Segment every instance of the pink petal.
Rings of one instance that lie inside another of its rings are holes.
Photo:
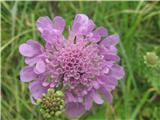
[[[54,88],[56,85],[55,81],[54,83],[53,81],[50,85],[51,88]]]
[[[118,35],[111,35],[109,36],[100,43],[102,45],[107,46],[105,47],[114,46],[119,42],[119,38],[120,39]]]
[[[36,52],[39,53],[39,54],[43,52],[43,48],[41,44],[39,42],[32,40],[28,40],[27,43],[29,45],[33,47],[31,48],[33,48],[38,51]]]
[[[74,20],[72,28],[72,32],[76,33],[77,34],[83,34],[83,35],[87,34],[92,31],[95,26],[95,25],[92,20],[89,20],[88,16],[87,16],[84,14],[77,14]]]
[[[46,87],[51,83],[48,82],[42,82],[42,86]]]
[[[21,54],[22,55],[26,57],[33,57],[36,53],[37,55],[37,51],[31,46],[25,43],[23,44],[21,44],[19,48],[19,50]]]
[[[65,105],[66,111],[66,113],[71,117],[75,117],[79,116],[85,111],[84,106],[80,103],[74,103],[70,102],[72,103],[68,103]]]
[[[43,30],[48,30],[49,31],[53,29],[53,23],[48,16],[42,16],[44,17],[39,17],[36,23],[36,24],[38,31],[40,31],[42,33],[45,31]]]
[[[109,102],[111,105],[112,102],[112,98],[113,100],[112,95],[109,91],[108,92],[106,88],[102,88],[100,89],[103,94],[104,94],[106,98]]]
[[[62,35],[61,34],[63,31],[65,26],[65,22],[63,18],[59,16],[56,16],[53,21],[53,22],[51,21],[49,17],[45,16],[46,17],[40,17],[37,21],[37,28],[41,33],[41,34],[45,41],[47,41],[49,43],[53,43],[55,41],[59,40]]]
[[[66,103],[71,102],[76,102],[76,100],[72,93],[70,92],[66,92],[66,97],[65,95],[66,101]]]
[[[73,28],[74,28],[74,24],[77,23],[82,24],[80,25],[88,24],[89,19],[88,16],[87,16],[84,14],[77,14],[75,17],[73,24]],[[75,29],[76,29],[76,28],[75,27]]]
[[[52,44],[55,42],[53,41],[59,40],[58,35],[59,34],[57,30],[56,29],[52,29],[50,30],[44,30],[42,34],[43,39],[47,42]]]
[[[93,102],[92,93],[90,93],[86,95],[85,100],[85,104],[84,102],[85,108],[85,110],[89,111],[91,109]]]
[[[56,16],[53,21],[54,25],[53,23],[53,28],[58,30],[62,33],[64,29],[65,25],[65,21],[62,17],[58,16]]]
[[[35,99],[41,98],[42,94],[47,92],[48,87],[47,89],[47,87],[43,87],[42,84],[42,82],[40,81],[35,81],[33,82],[29,85],[29,89],[32,95]]]
[[[114,64],[111,69],[111,73],[114,78],[118,79],[122,79],[124,77],[125,73],[123,67],[120,66],[116,64]]]
[[[98,93],[94,92],[93,96],[93,100],[98,104],[103,104],[104,101],[102,99]]]
[[[20,75],[20,80],[23,82],[29,82],[35,79],[36,75],[33,71],[33,67],[27,67],[29,66],[25,67],[21,70]]]
[[[104,57],[106,61],[119,61],[120,59],[118,55],[114,54],[105,54]]]
[[[34,71],[36,74],[40,74],[45,72],[46,70],[46,66],[43,60],[39,60],[36,64],[35,69],[34,67]]]
[[[89,20],[88,27],[88,32],[91,32],[95,27],[96,26],[92,20]]]
[[[98,35],[102,37],[105,36],[109,35],[108,34],[107,30],[103,27],[98,27],[94,32],[95,35]]]
[[[32,66],[37,63],[37,61],[40,59],[37,57],[32,57],[30,58],[25,58],[25,63],[31,66]]]
[[[92,84],[95,89],[98,89],[100,86],[98,82],[96,81],[92,81]]]
[[[109,89],[110,87],[115,88],[116,85],[117,87],[117,79],[115,79],[109,72],[107,75],[99,76],[99,78],[98,76],[99,82],[100,80],[102,85],[107,87],[110,86]]]

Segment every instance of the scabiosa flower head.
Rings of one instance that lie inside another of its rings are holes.
[[[72,26],[69,30],[69,35],[67,39],[62,34],[65,26],[65,22],[63,18],[58,16],[52,21],[47,17],[40,17],[37,21],[37,28],[43,38],[46,42],[45,47],[43,47],[37,42],[30,40],[26,43],[21,45],[19,49],[21,54],[25,57],[25,61],[27,65],[21,72],[20,75],[21,81],[30,82],[30,87],[32,102],[42,97],[42,94],[47,92],[49,88],[62,90],[64,92],[65,110],[68,115],[73,116],[77,116],[86,111],[90,110],[93,102],[101,105],[104,101],[102,98],[103,95],[111,104],[112,100],[111,92],[116,86],[118,80],[124,76],[124,71],[122,67],[115,63],[121,59],[117,55],[117,50],[116,45],[119,41],[119,35],[108,35],[107,31],[104,27],[100,27],[96,28],[94,22],[85,15],[83,14],[77,14],[75,18]]]

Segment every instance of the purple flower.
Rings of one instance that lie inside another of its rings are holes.
[[[101,96],[105,96],[106,100],[110,103],[112,103],[112,97],[111,92],[116,86],[118,80],[122,79],[124,75],[124,71],[122,67],[115,63],[120,60],[117,54],[117,50],[116,45],[119,41],[119,35],[108,35],[107,30],[103,27],[95,28],[95,23],[84,14],[77,14],[74,20],[73,25],[69,30],[69,35],[67,39],[63,35],[63,31],[65,26],[65,22],[63,18],[58,16],[52,21],[47,17],[40,17],[37,21],[37,28],[43,38],[46,42],[44,49],[39,43],[32,40],[27,41],[27,43],[20,45],[19,50],[21,54],[25,57],[25,63],[28,65],[22,69],[20,75],[21,81],[26,82],[30,82],[29,88],[31,92],[31,96],[34,101],[39,98],[50,88],[54,88],[63,90],[65,95],[65,107],[66,111],[70,116],[74,117],[79,115],[86,111],[89,111],[91,108],[94,101],[97,104],[103,104],[104,100]]]

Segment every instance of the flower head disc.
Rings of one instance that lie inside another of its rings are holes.
[[[52,21],[47,17],[40,17],[37,21],[37,28],[46,42],[45,47],[43,47],[37,42],[30,40],[26,43],[21,45],[19,49],[20,53],[25,57],[25,61],[27,65],[24,69],[21,70],[21,81],[26,82],[30,82],[31,97],[33,101],[41,98],[43,93],[46,93],[49,88],[62,90],[64,93],[65,110],[68,115],[73,116],[77,116],[86,111],[90,110],[93,102],[101,105],[104,101],[101,97],[103,94],[107,100],[111,103],[112,99],[111,91],[116,87],[118,80],[122,79],[124,75],[124,71],[122,67],[115,63],[120,60],[117,54],[117,50],[116,45],[119,41],[119,35],[108,35],[107,30],[103,27],[95,28],[95,23],[84,14],[77,14],[75,18],[72,26],[69,30],[69,35],[67,39],[62,34],[65,26],[65,22],[63,18],[58,16]]]

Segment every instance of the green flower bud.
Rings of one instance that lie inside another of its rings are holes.
[[[48,113],[46,113],[45,112],[44,117],[49,118],[52,116]]]
[[[158,57],[155,52],[147,52],[147,53],[144,57],[146,65],[147,64],[153,66],[157,64],[158,62]]]
[[[48,93],[51,94],[55,92],[54,89],[48,89]]]
[[[37,100],[37,104],[40,108],[40,112],[44,115],[43,116],[47,118],[60,116],[63,113],[64,109],[64,93],[63,95],[62,91],[58,91],[54,92],[56,91],[52,89],[48,89],[48,91],[45,95],[44,93],[41,98]]]
[[[43,101],[40,99],[39,99],[37,100],[37,104],[39,104]]]
[[[62,112],[61,111],[57,111],[55,114],[55,116],[58,116],[62,114]]]
[[[60,96],[64,96],[63,92],[61,91],[56,91],[56,94]]]

